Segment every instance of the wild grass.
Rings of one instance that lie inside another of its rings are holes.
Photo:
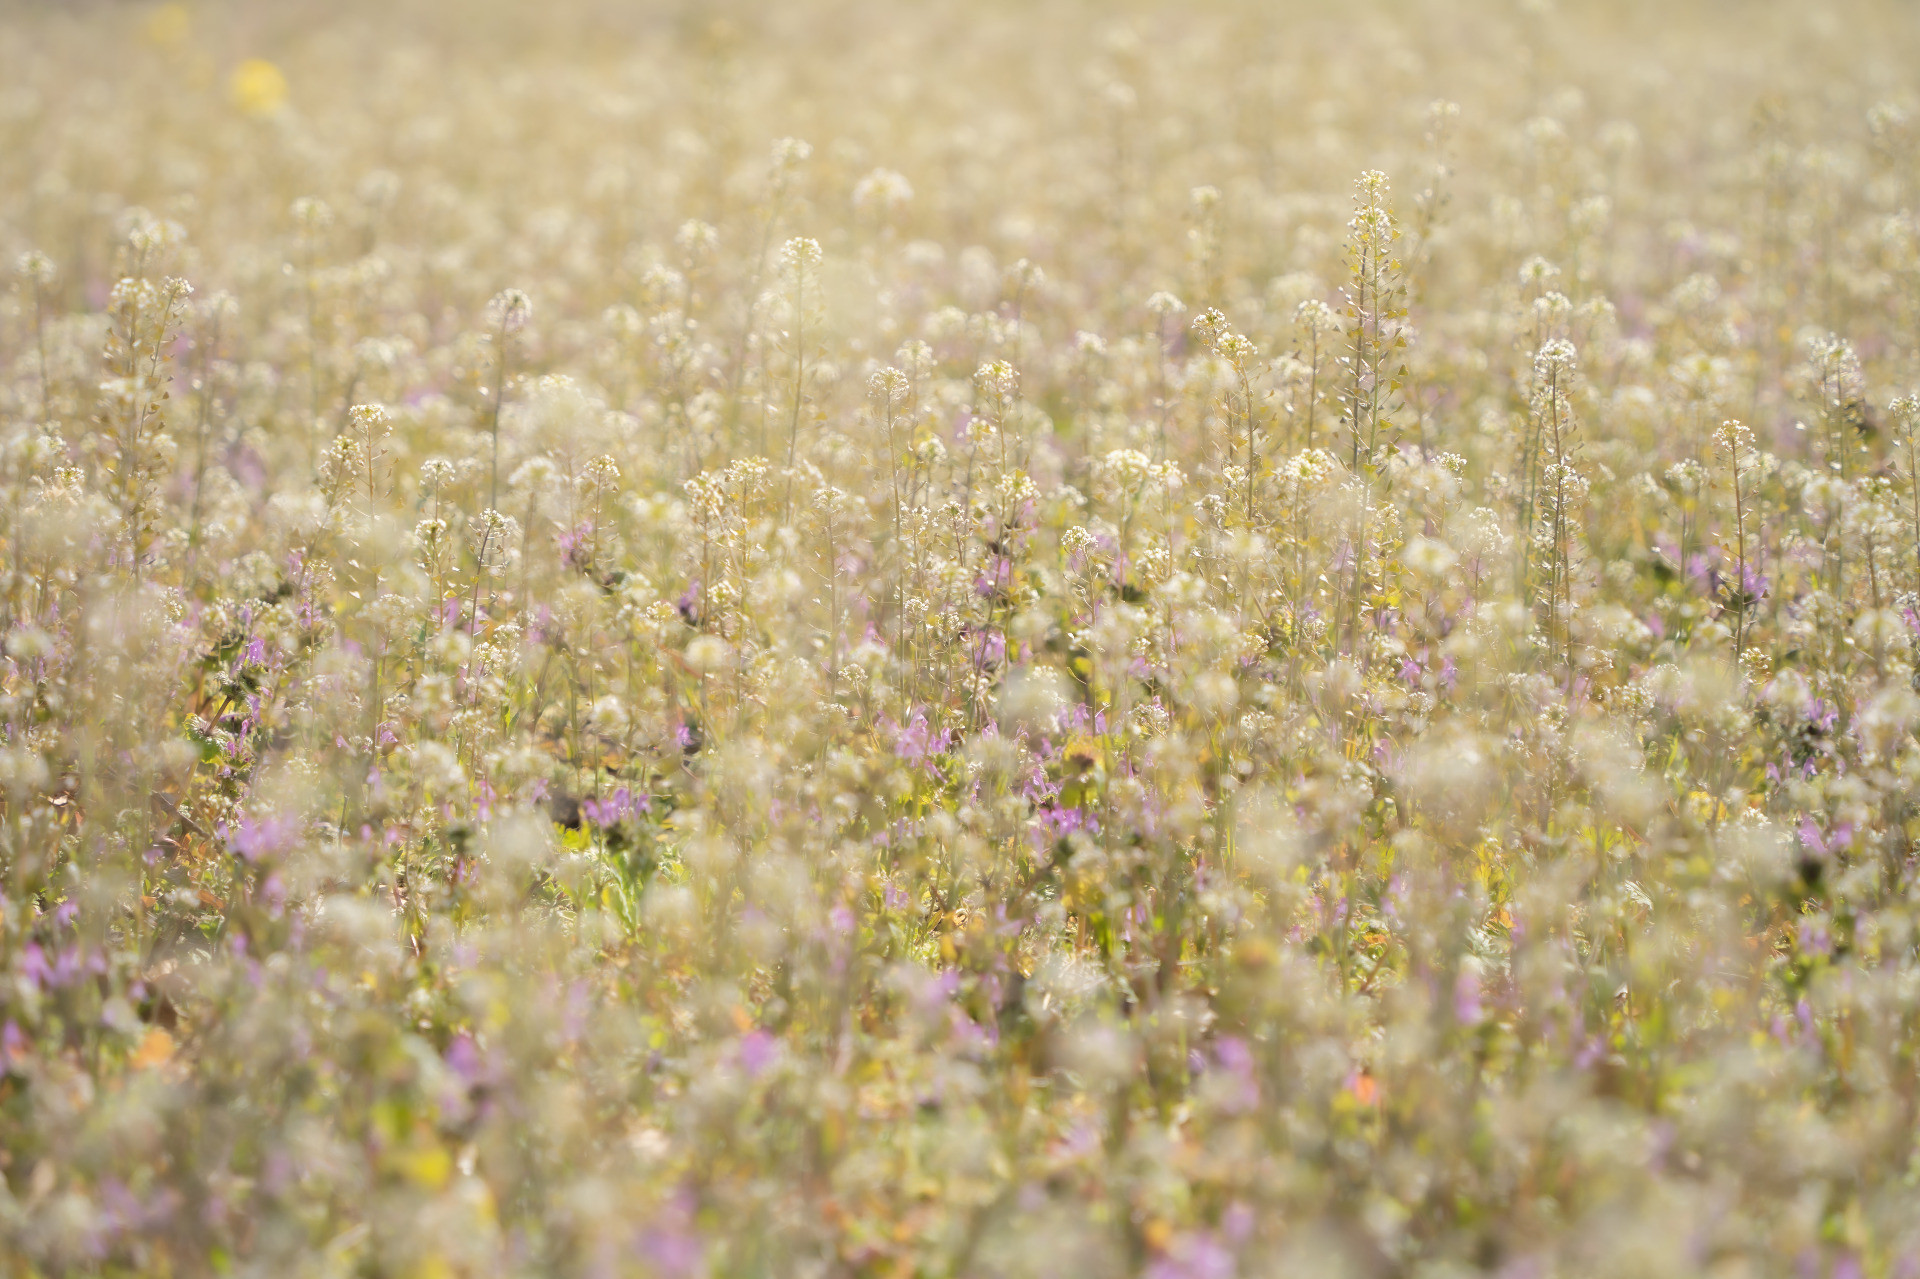
[[[498,1276],[1920,1276],[1920,177],[1920,18],[1904,4],[1189,3],[236,4],[14,4],[0,22],[0,426],[0,1275]]]

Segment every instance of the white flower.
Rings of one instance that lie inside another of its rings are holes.
[[[488,318],[489,326],[505,334],[518,333],[530,320],[533,309],[531,300],[525,292],[515,288],[510,288],[497,293],[488,304]]]
[[[716,636],[703,634],[695,637],[688,643],[684,656],[688,666],[697,672],[704,674],[720,669],[732,661],[732,651],[725,641]]]
[[[854,188],[853,203],[856,208],[878,207],[890,213],[910,202],[913,197],[913,189],[908,180],[896,171],[877,167],[860,180]]]

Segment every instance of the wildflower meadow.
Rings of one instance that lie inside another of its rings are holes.
[[[1920,9],[1908,0],[1109,0],[186,0],[7,0],[0,32],[0,1279],[102,1277],[1500,1279],[1920,1279]]]

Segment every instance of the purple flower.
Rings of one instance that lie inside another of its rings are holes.
[[[582,569],[590,566],[596,529],[590,521],[583,522],[574,528],[560,533],[556,540],[563,564],[570,568]]]
[[[707,1268],[705,1244],[694,1231],[690,1196],[683,1193],[667,1204],[637,1233],[636,1250],[645,1263],[648,1272],[664,1279],[689,1279],[705,1273]]]
[[[976,594],[984,598],[993,594],[997,590],[1005,587],[1011,583],[1012,569],[1011,561],[1003,556],[996,557],[988,567],[987,572],[977,576],[974,586]]]
[[[1149,1279],[1232,1279],[1238,1269],[1235,1255],[1211,1232],[1194,1232],[1176,1236],[1163,1254],[1152,1261],[1145,1272]]]
[[[603,799],[588,799],[581,804],[581,814],[589,823],[601,828],[608,828],[636,818],[651,811],[651,800],[648,794],[635,794],[630,788],[622,786]]]
[[[1058,840],[1078,830],[1096,832],[1100,829],[1098,819],[1084,808],[1045,806],[1038,808],[1035,815],[1036,823],[1034,830],[1038,843],[1043,846]]]
[[[1456,1020],[1463,1026],[1475,1026],[1482,1020],[1481,987],[1477,974],[1471,970],[1463,967],[1457,976],[1454,984],[1453,1007]]]
[[[444,1055],[448,1067],[462,1079],[470,1083],[477,1081],[481,1077],[482,1063],[479,1051],[471,1035],[461,1031],[450,1040]]]
[[[24,947],[17,965],[18,973],[35,986],[43,988],[54,984],[54,968],[47,962],[44,951],[36,942],[28,942]]]
[[[1830,930],[1823,924],[1813,919],[1803,918],[1798,925],[1798,947],[1802,954],[1821,956],[1830,956],[1833,952],[1833,943]]]
[[[757,1077],[777,1060],[780,1052],[780,1043],[774,1036],[764,1030],[756,1029],[742,1036],[737,1047],[738,1056],[741,1067],[750,1078]]]
[[[997,631],[986,631],[983,636],[977,652],[976,670],[988,669],[998,664],[1005,658],[1007,651],[1005,635]]]
[[[909,763],[921,763],[949,748],[951,734],[945,731],[936,734],[931,731],[924,713],[916,710],[907,725],[896,732],[894,740],[894,750],[897,757]]]
[[[913,1003],[921,1013],[929,1016],[948,1006],[960,986],[960,974],[954,970],[945,969],[923,981],[912,992]]]
[[[293,845],[300,835],[300,825],[297,818],[274,816],[261,820],[244,816],[237,827],[222,824],[220,832],[231,850],[250,863],[256,863]]]
[[[1804,1037],[1811,1039],[1817,1036],[1817,1027],[1810,1003],[1804,997],[1797,1001],[1795,1008],[1795,1017],[1799,1024]]]
[[[1826,858],[1851,846],[1853,834],[1852,824],[1847,822],[1838,823],[1830,833],[1824,833],[1811,815],[1802,818],[1796,833],[1803,847],[1818,857]]]
[[[1209,1089],[1222,1111],[1229,1114],[1248,1113],[1259,1105],[1261,1093],[1252,1053],[1245,1042],[1237,1037],[1225,1036],[1213,1046],[1213,1079]],[[1203,1069],[1206,1063],[1196,1055],[1197,1062]]]

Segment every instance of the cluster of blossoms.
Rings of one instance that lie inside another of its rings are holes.
[[[695,6],[289,4],[11,6],[0,21],[0,708],[0,1276],[1246,1276],[1920,1275],[1920,106],[1910,81],[1920,34],[1895,0],[1696,13],[1468,0],[1439,28],[1383,3],[1309,23],[1239,0],[1104,7],[1068,0],[968,10],[804,0],[750,27]]]

